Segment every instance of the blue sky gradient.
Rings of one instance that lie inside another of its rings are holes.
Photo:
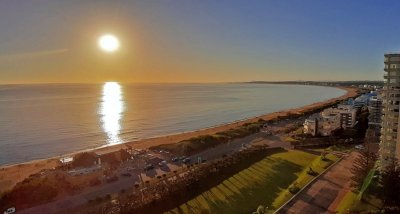
[[[382,80],[383,53],[400,51],[400,1],[375,1],[369,0],[347,1],[287,0],[273,1],[201,0],[159,0],[133,1],[123,0],[109,1],[103,0],[83,1],[75,0],[67,1],[45,0],[19,1],[5,0],[0,2],[0,83],[53,82],[99,82],[112,80],[131,82],[221,82],[263,80]],[[96,46],[96,39],[102,34],[107,32],[116,34],[121,39],[121,50],[113,55],[103,54]]]

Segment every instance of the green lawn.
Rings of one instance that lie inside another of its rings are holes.
[[[297,187],[302,188],[314,178],[314,176],[308,175],[307,172],[310,166],[315,172],[319,174],[321,173],[329,166],[334,162],[338,161],[338,157],[334,155],[330,154],[329,154],[325,157],[330,161],[322,161],[320,157],[321,156],[318,156],[310,163],[307,166],[302,172],[298,174],[298,178],[294,181],[292,185],[296,185]],[[272,205],[273,208],[277,208],[281,206],[293,196],[288,190],[289,189],[283,189],[279,195],[274,201]]]
[[[324,164],[320,164],[320,156],[300,151],[288,151],[290,152],[277,153],[267,157],[251,166],[247,169],[240,172],[229,178],[219,185],[203,193],[192,200],[168,212],[169,214],[186,213],[251,213],[256,210],[258,205],[271,206],[275,206],[284,203],[286,199],[290,198],[291,194],[286,195],[286,189],[295,181],[303,185],[314,177],[306,174],[305,170],[311,165],[315,171],[322,171]],[[281,201],[274,202],[278,197]]]

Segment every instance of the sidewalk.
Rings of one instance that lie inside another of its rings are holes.
[[[351,174],[350,170],[357,155],[356,151],[350,154],[315,181],[314,183],[307,187],[290,202],[277,213],[304,213],[311,214],[316,213],[336,213],[336,206],[350,189],[350,185],[352,173]]]

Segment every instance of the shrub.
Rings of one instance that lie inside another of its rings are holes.
[[[290,188],[288,189],[290,193],[295,194],[300,191],[300,188],[296,186],[290,186],[292,187],[288,187]]]
[[[96,155],[92,152],[82,152],[84,153],[80,153],[76,155],[75,155],[71,165],[74,167],[88,167],[93,166],[94,162],[97,161]]]
[[[314,176],[318,175],[318,172],[315,171],[310,167],[308,171],[307,172],[308,175]]]

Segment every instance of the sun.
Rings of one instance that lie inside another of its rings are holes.
[[[101,36],[100,36],[98,40],[98,44],[100,48],[104,51],[109,52],[114,52],[119,49],[120,44],[118,38],[115,36],[111,34],[106,34]]]

